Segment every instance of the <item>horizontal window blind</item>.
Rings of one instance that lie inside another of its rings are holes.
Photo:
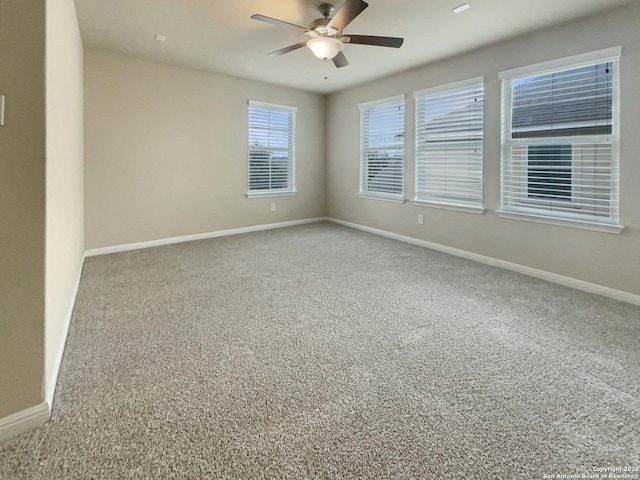
[[[612,134],[613,70],[612,61],[558,72],[531,76],[512,81],[512,138],[531,138],[607,134]]]
[[[404,154],[405,103],[402,95],[360,105],[361,123],[360,194],[394,198],[399,199],[403,198]]]
[[[249,192],[257,193],[290,192],[294,191],[295,129],[295,108],[250,101],[249,106]]]
[[[482,77],[467,81],[414,93],[416,108],[416,201],[432,202],[457,206],[482,208],[483,132],[484,87]]]
[[[619,141],[618,108],[619,62],[617,57],[594,60],[586,64],[570,65],[553,70],[513,77],[503,77],[503,82],[501,210],[586,222],[617,224],[619,213],[618,187],[619,177],[618,145]]]

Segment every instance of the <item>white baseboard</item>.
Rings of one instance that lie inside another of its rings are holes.
[[[83,263],[81,263],[77,276],[74,290],[67,313],[65,320],[65,324],[63,328],[63,332],[60,339],[60,343],[57,350],[56,356],[51,374],[45,384],[45,400],[50,410],[52,409],[55,390],[64,352],[69,330],[74,307],[76,302],[77,295],[80,283]]]
[[[306,219],[268,224],[257,225],[233,229],[222,230],[211,232],[161,239],[149,241],[118,245],[87,250],[84,257],[88,257],[134,250],[185,242],[227,236],[260,231],[287,227],[317,222],[326,221],[326,216]]]
[[[327,221],[363,231],[449,254],[478,262],[512,271],[572,288],[640,306],[640,295],[630,293],[604,286],[534,268],[482,255],[451,247],[383,230],[328,217]]]
[[[0,440],[6,439],[24,432],[30,429],[41,425],[47,422],[50,417],[49,410],[49,406],[44,402],[37,405],[1,418],[0,419]]]

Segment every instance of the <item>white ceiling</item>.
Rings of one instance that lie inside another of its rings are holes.
[[[320,93],[330,93],[527,32],[621,5],[636,0],[467,0],[472,8],[456,15],[451,10],[465,0],[368,0],[369,7],[345,29],[345,33],[405,37],[404,45],[399,49],[348,44],[343,52],[351,64],[337,70],[331,62],[324,62],[316,58],[308,48],[302,48],[279,57],[269,57],[267,53],[310,38],[296,30],[279,27],[250,19],[251,14],[258,13],[307,27],[313,19],[321,17],[316,7],[322,1],[296,0],[76,0],[80,29],[85,47],[108,51],[164,63],[262,81]],[[166,42],[155,41],[155,33],[167,36]],[[334,4],[337,10],[345,0],[335,0]]]

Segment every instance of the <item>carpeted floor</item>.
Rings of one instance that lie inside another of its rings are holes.
[[[593,468],[640,466],[640,308],[336,225],[323,223],[95,257],[86,260],[56,393],[51,423],[0,444],[0,479],[261,478],[536,479],[548,475],[594,474]]]

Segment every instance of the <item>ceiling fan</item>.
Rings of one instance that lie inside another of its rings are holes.
[[[343,29],[357,17],[362,11],[368,7],[367,3],[361,0],[347,0],[336,13],[333,5],[326,3],[320,4],[318,8],[323,17],[312,21],[308,28],[259,14],[251,15],[252,19],[261,21],[275,25],[293,28],[311,37],[311,39],[269,53],[269,55],[278,56],[306,46],[311,49],[315,56],[325,61],[331,59],[337,68],[346,67],[349,63],[342,51],[347,43],[398,48],[403,44],[404,38],[360,35],[343,34]]]

